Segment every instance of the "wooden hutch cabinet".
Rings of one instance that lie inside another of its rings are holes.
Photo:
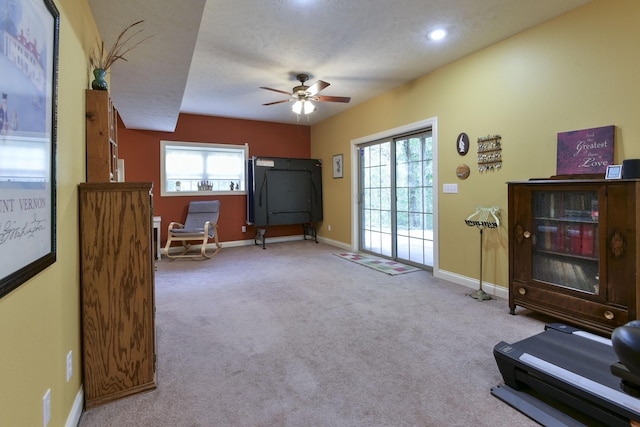
[[[108,91],[98,90],[86,90],[86,168],[87,182],[118,182],[118,172],[117,168],[118,152],[117,126],[118,114],[109,96]]]
[[[508,183],[509,257],[509,308],[514,315],[516,305],[549,315],[576,326],[607,336],[617,327],[635,319],[639,310],[637,296],[639,286],[638,231],[640,223],[640,180],[558,180],[552,179]]]
[[[79,185],[81,279],[83,359],[85,406],[89,408],[136,393],[156,388],[155,300],[154,295],[154,268],[152,240],[152,183],[87,183]]]

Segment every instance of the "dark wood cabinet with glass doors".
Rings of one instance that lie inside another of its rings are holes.
[[[639,266],[637,246],[640,208],[640,180],[555,180],[551,179],[508,183],[509,214],[509,306],[513,315],[517,306],[553,316],[564,322],[607,336],[617,327],[635,319],[638,311],[636,296],[639,282],[636,276]]]

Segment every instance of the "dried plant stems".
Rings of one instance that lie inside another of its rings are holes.
[[[146,37],[132,44],[132,40],[141,33],[142,33],[143,29],[138,29],[132,33],[131,30],[138,25],[142,24],[145,20],[140,20],[129,25],[122,30],[111,47],[107,52],[105,49],[104,42],[98,42],[99,48],[95,49],[90,58],[91,67],[107,70],[118,60],[122,60],[127,61],[125,55],[132,50],[151,37],[151,36]]]

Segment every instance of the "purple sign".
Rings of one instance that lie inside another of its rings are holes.
[[[558,133],[557,146],[557,175],[605,174],[607,166],[613,164],[614,146],[614,137],[615,125],[596,128]]]

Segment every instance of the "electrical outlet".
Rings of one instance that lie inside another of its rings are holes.
[[[242,231],[244,234],[247,230],[246,226],[243,225],[242,227]]]
[[[443,193],[450,193],[455,194],[453,193],[458,193],[458,184],[443,184]]]
[[[48,424],[50,420],[51,412],[51,404],[50,399],[51,395],[51,391],[52,390],[48,389],[43,397],[43,427],[47,427]]]
[[[66,381],[69,382],[72,376],[73,372],[73,366],[72,351],[69,351],[66,358]]]
[[[328,225],[328,231],[331,231],[332,229],[331,225]]]

